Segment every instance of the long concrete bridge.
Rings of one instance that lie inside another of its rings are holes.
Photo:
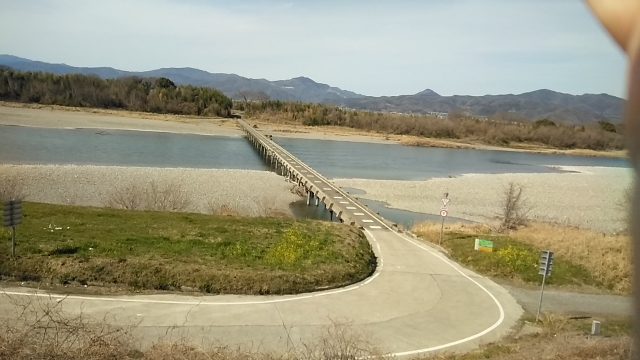
[[[340,221],[348,224],[371,229],[380,229],[384,226],[383,221],[378,215],[373,213],[345,191],[331,182],[326,178],[273,141],[242,120],[238,120],[249,141],[255,146],[261,156],[279,173],[305,189],[307,200],[307,205],[319,206],[322,202],[330,214],[332,220],[334,216]]]
[[[376,255],[378,263],[374,274],[362,282],[343,288],[296,295],[278,296],[194,295],[170,294],[114,296],[89,296],[49,293],[18,287],[0,289],[0,313],[12,312],[14,308],[7,296],[36,296],[48,301],[62,301],[59,306],[64,310],[121,325],[134,325],[134,334],[148,344],[159,340],[188,340],[198,344],[218,343],[264,351],[286,351],[297,349],[326,335],[326,329],[336,323],[348,323],[354,332],[361,333],[382,352],[398,356],[417,355],[441,350],[460,351],[472,349],[483,343],[496,341],[511,331],[522,313],[522,309],[507,291],[489,279],[478,275],[453,262],[437,250],[403,233],[399,233],[351,196],[245,122],[239,121],[249,139],[277,170],[305,188],[311,205],[321,201],[342,221],[362,228]]]

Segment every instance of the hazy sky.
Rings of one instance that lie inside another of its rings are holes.
[[[473,95],[519,93],[544,88],[575,94],[602,93],[623,96],[624,58],[580,0],[391,0],[293,1],[121,0],[99,1],[67,0],[0,0],[0,52],[36,60],[80,66],[106,66],[135,71],[166,67],[194,67],[211,72],[234,73],[248,77],[275,80],[301,76],[366,95],[388,95],[411,94],[430,88],[443,95],[464,94]]]

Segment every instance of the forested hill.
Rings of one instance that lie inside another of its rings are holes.
[[[55,64],[31,60],[10,55],[0,55],[0,65],[5,65],[20,71],[41,71],[54,73],[59,75],[75,73],[96,75],[102,78],[117,78],[131,76],[168,78],[178,85],[206,86],[218,89],[230,97],[238,100],[247,99],[260,101],[265,99],[322,103],[327,103],[349,108],[375,111],[420,114],[436,112],[466,114],[478,117],[488,117],[507,121],[536,120],[545,118],[565,123],[582,124],[594,121],[605,120],[616,123],[620,123],[624,99],[606,94],[593,94],[573,95],[547,90],[538,90],[521,94],[490,95],[482,96],[442,96],[431,90],[425,90],[413,95],[389,96],[374,97],[362,95],[325,84],[319,83],[306,77],[299,77],[287,80],[273,81],[262,79],[252,79],[233,74],[214,73],[192,68],[165,68],[139,72],[132,72],[106,67],[76,67],[64,64]]]
[[[109,108],[158,113],[230,117],[233,104],[232,100],[219,90],[207,87],[177,86],[167,78],[154,78],[128,77],[113,79],[103,79],[93,75],[72,74],[60,75],[38,72],[19,72],[6,67],[0,67],[0,100],[9,101],[80,107]]]
[[[218,89],[230,97],[237,99],[242,99],[241,91],[251,94],[262,93],[273,99],[308,102],[320,102],[361,97],[361,95],[324,84],[316,82],[306,77],[298,77],[286,80],[274,81],[263,79],[253,79],[234,74],[214,73],[188,67],[178,68],[164,68],[147,71],[135,72],[120,70],[109,67],[77,67],[64,64],[55,64],[31,60],[15,56],[0,54],[0,65],[4,65],[20,71],[38,71],[54,73],[60,75],[76,73],[88,75],[94,75],[104,78],[116,78],[132,76],[147,77],[165,77],[171,79],[176,85],[188,85],[210,87]]]

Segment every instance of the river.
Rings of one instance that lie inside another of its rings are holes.
[[[62,164],[197,168],[269,170],[248,141],[241,137],[230,137],[138,131],[88,129],[58,129],[12,126],[0,126],[0,162],[12,164]],[[495,174],[500,173],[529,173],[562,172],[556,166],[580,166],[629,167],[628,159],[620,159],[501,151],[416,147],[388,144],[283,138],[273,138],[276,142],[313,168],[329,178],[351,178],[405,180],[422,180],[434,177],[456,176],[467,173]],[[362,200],[371,208],[389,220],[407,225],[419,220],[438,219],[433,215],[390,209],[375,201]],[[298,217],[327,218],[326,212],[300,204],[292,204],[292,210]],[[357,195],[358,189],[348,189],[352,194]]]

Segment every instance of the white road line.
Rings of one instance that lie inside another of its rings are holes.
[[[346,207],[346,209],[350,210],[354,210],[357,208],[355,207]]]
[[[345,201],[341,201],[340,204],[349,204],[349,202]]]
[[[323,190],[327,191],[332,190],[334,189],[328,188],[323,188]]]
[[[317,180],[315,181],[313,182],[315,183],[321,183],[321,181]]]
[[[137,303],[160,304],[183,305],[208,305],[217,306],[226,305],[224,306],[266,304],[287,302],[337,294],[354,290],[369,284],[378,277],[383,268],[383,256],[378,242],[371,232],[365,229],[364,231],[369,235],[378,249],[380,263],[371,277],[363,282],[339,289],[288,298],[258,301],[236,302],[222,302],[182,301],[156,300],[145,299],[115,298],[84,296],[65,295],[31,292],[13,292],[0,290],[0,295],[29,296],[44,298],[56,299],[60,301],[67,299],[74,300],[84,300],[114,302]]]
[[[340,196],[335,196],[332,198],[337,199],[342,199],[342,197]]]
[[[369,226],[369,228],[374,229],[381,229],[381,226]]]
[[[365,219],[367,220],[362,220],[362,222],[367,223],[372,223],[375,221],[371,220]]]
[[[354,213],[355,216],[364,216],[364,213]]]

